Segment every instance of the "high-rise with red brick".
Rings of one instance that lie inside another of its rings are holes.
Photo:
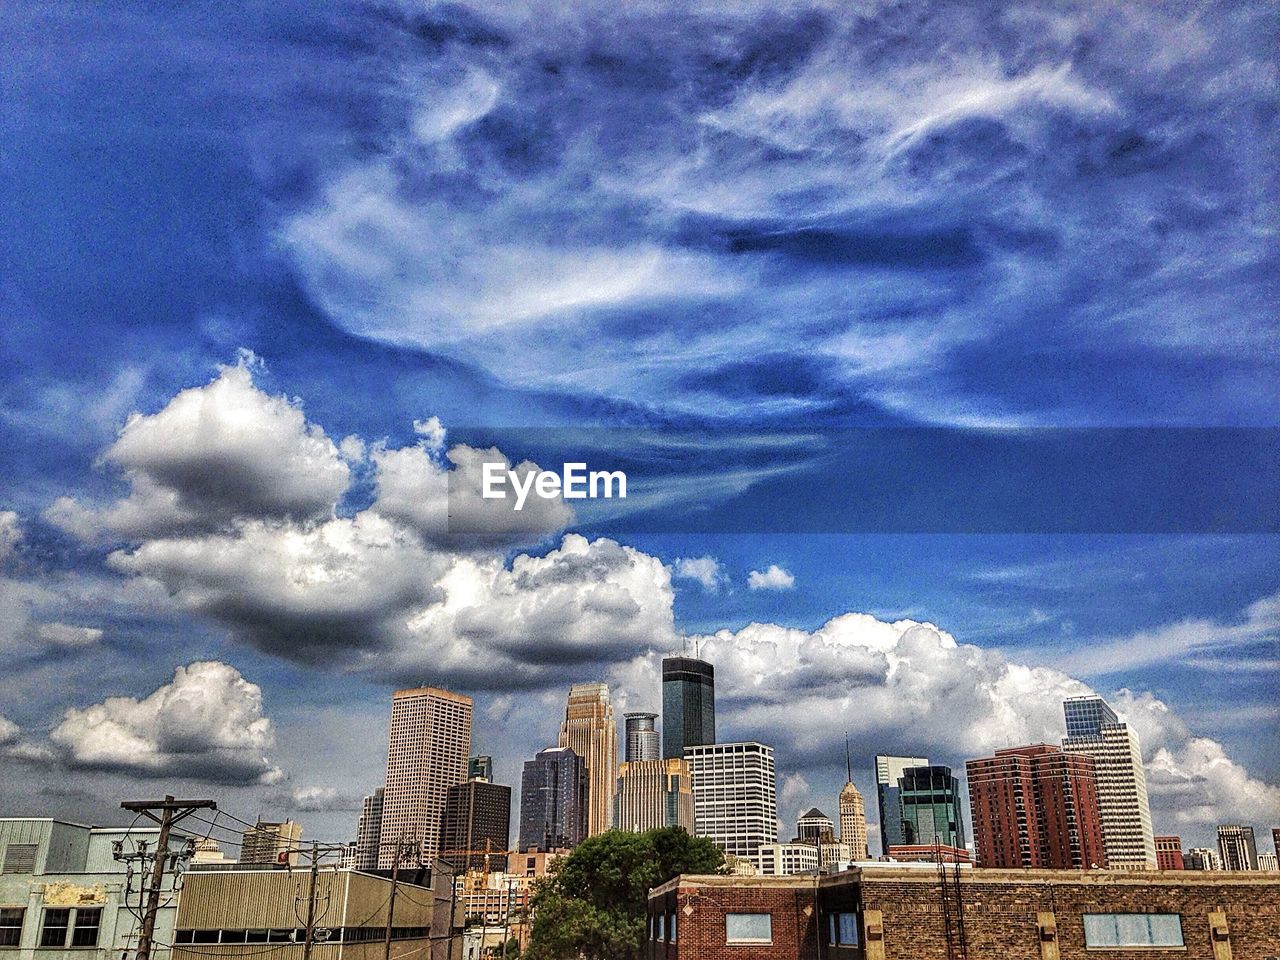
[[[1186,869],[1185,859],[1182,850],[1181,837],[1172,835],[1154,836],[1158,869],[1165,870],[1182,870]]]
[[[1043,744],[998,750],[993,757],[969,760],[967,766],[974,839],[978,863],[981,867],[1086,869],[1106,865],[1099,812],[1096,773],[1092,757],[1068,753],[1054,746]]]

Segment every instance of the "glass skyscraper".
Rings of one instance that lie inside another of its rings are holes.
[[[938,843],[964,849],[967,840],[961,800],[960,781],[953,775],[950,767],[941,765],[906,767],[899,779],[899,800],[901,812],[901,829],[904,843],[910,845]]]
[[[928,758],[876,755],[875,760],[877,787],[877,804],[880,822],[881,853],[886,855],[890,845],[902,845],[906,843],[902,828],[902,812],[899,798],[900,790],[899,779],[907,767],[928,766]]]
[[[520,813],[520,850],[528,851],[531,847],[543,851],[573,848],[586,838],[588,822],[588,778],[584,760],[569,747],[552,747],[539,752],[533,760],[526,761],[523,768]]]
[[[1083,696],[1064,700],[1064,712],[1068,737],[1100,736],[1104,725],[1113,725],[1119,723],[1117,713],[1099,696]]]
[[[662,659],[663,728],[662,733],[662,759],[684,759],[686,748],[715,743],[714,670],[711,664],[693,657],[675,656]]]

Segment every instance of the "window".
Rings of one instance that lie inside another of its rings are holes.
[[[676,942],[677,938],[677,914],[673,911],[668,918],[668,938],[669,942]]]
[[[728,913],[726,917],[726,940],[728,944],[743,943],[772,943],[771,922],[771,915],[767,913]]]
[[[1123,913],[1119,914],[1084,914],[1085,945],[1089,948],[1116,947],[1184,947],[1180,914],[1165,914]]]
[[[17,873],[33,873],[38,850],[38,844],[19,844],[11,843],[6,846],[2,872],[6,874]]]
[[[657,915],[655,919],[656,927],[656,931],[655,940],[661,941],[666,939],[665,930],[665,915]]]
[[[838,912],[829,914],[829,942],[834,945],[849,946],[859,946],[859,929],[858,914],[851,912]]]
[[[98,943],[102,909],[97,907],[92,908],[83,907],[76,909],[71,941],[71,947],[95,947]]]
[[[39,944],[42,947],[65,947],[71,912],[69,908],[45,908]]]
[[[23,923],[26,909],[9,907],[0,909],[0,947],[16,947],[20,945]]]

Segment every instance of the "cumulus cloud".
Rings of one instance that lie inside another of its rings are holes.
[[[360,808],[360,798],[343,793],[334,787],[314,786],[300,787],[286,793],[275,794],[267,799],[291,812],[327,812],[356,810]]]
[[[6,746],[17,741],[21,732],[20,727],[15,723],[0,714],[0,746]]]
[[[672,565],[672,575],[677,578],[694,580],[701,584],[704,589],[710,592],[717,590],[728,580],[722,565],[715,557],[707,555],[694,558],[677,558]]]
[[[57,757],[69,767],[122,772],[145,777],[184,777],[230,784],[278,783],[284,773],[264,755],[275,745],[271,720],[263,714],[261,690],[229,665],[215,661],[204,661],[177,668],[173,680],[144,698],[113,697],[83,709],[69,708],[49,736]]]
[[[694,638],[702,656],[716,665],[718,730],[732,731],[732,739],[758,739],[775,745],[780,769],[795,773],[842,756],[845,729],[862,757],[885,752],[922,755],[954,765],[1011,744],[1058,742],[1065,736],[1062,700],[1095,691],[1085,683],[1051,667],[1024,665],[994,651],[963,643],[932,624],[906,620],[888,623],[865,614],[844,614],[811,631],[759,623]],[[1150,694],[1121,691],[1110,700],[1139,734],[1148,768],[1153,809],[1159,823],[1208,830],[1224,818],[1267,823],[1280,815],[1280,787],[1259,781],[1227,756],[1220,742],[1195,735],[1167,704]],[[612,679],[626,688],[642,691],[658,684],[660,657],[654,653],[613,670]]]
[[[104,453],[102,461],[123,471],[132,488],[129,496],[105,508],[88,507],[70,498],[59,498],[46,512],[48,520],[84,539],[107,538],[125,539],[221,529],[238,519],[312,519],[327,516],[349,483],[349,468],[335,445],[318,426],[308,423],[299,405],[281,396],[272,396],[254,386],[252,355],[243,355],[239,363],[224,367],[210,384],[181,391],[157,414],[132,413],[114,444]]]
[[[775,564],[771,564],[768,568],[762,571],[753,570],[748,573],[748,587],[752,590],[788,590],[793,588],[795,581],[794,576],[784,569]]]

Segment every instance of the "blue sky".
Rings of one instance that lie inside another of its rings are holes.
[[[867,717],[899,666],[983,702],[959,737],[939,729],[935,754],[952,762],[1004,744],[991,732],[1002,711],[1074,678],[1131,706],[1159,771],[1158,827],[1201,836],[1217,818],[1280,822],[1280,759],[1275,752],[1280,578],[1273,499],[1278,418],[1275,12],[1266,5],[625,4],[386,3],[9,5],[2,73],[0,344],[0,512],[0,643],[13,665],[0,684],[0,740],[35,776],[4,805],[104,820],[131,777],[191,777],[190,739],[222,743],[212,764],[235,811],[294,812],[337,837],[350,832],[350,802],[377,783],[388,690],[433,675],[481,698],[477,735],[513,781],[518,762],[551,739],[567,682],[606,677],[628,703],[646,705],[652,657],[690,635],[724,635],[726,720],[745,737],[776,729],[786,808],[835,803],[841,737],[807,737],[752,691],[770,655],[787,684],[834,705],[868,764],[874,750],[927,749],[932,711]],[[537,535],[469,553],[434,540],[418,507],[435,472],[457,464],[413,423],[435,416],[453,443],[498,444],[510,458],[635,457],[648,515],[611,518],[620,549],[565,547],[564,530],[600,536],[598,516],[548,517]],[[997,498],[1001,461],[960,462],[970,440],[1000,429],[1132,427],[1151,474],[1096,452],[1075,474],[1016,484],[1017,507]],[[877,529],[872,487],[846,478],[830,498],[805,495],[861,428],[943,428],[945,457],[865,448],[853,461],[907,517]],[[456,612],[462,582],[507,598],[523,562],[534,580],[608,592],[616,620],[559,586],[530,594],[511,634]],[[868,625],[832,639],[822,625],[848,612],[937,625],[937,656],[895,647]],[[213,734],[165,707],[195,692],[237,720]],[[1245,800],[1188,801],[1218,764],[1217,746]],[[338,578],[345,601],[320,601],[291,563]],[[1093,477],[1111,499],[1076,525],[1072,506]],[[975,510],[980,532],[958,536],[942,519]],[[776,565],[793,579],[751,590],[747,577]],[[254,581],[236,580],[252,557],[279,558]],[[1181,428],[1261,428],[1218,441]],[[1126,525],[1128,505],[1144,498],[1152,513]],[[206,660],[224,666],[174,678],[175,669]],[[1024,681],[1008,664],[1058,672]],[[1022,732],[1053,737],[1046,714]],[[183,412],[204,404],[206,433]],[[139,706],[93,712],[113,696]],[[156,730],[191,726],[175,745]],[[694,436],[696,457],[669,453]]]

